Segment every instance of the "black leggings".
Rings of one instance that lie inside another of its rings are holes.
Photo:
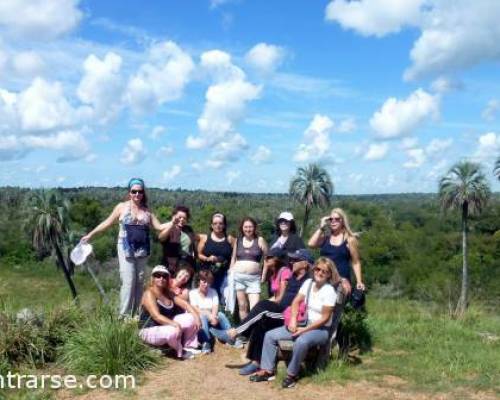
[[[281,325],[283,324],[283,317],[282,312],[284,311],[285,307],[284,307],[278,303],[268,300],[262,300],[257,303],[250,311],[246,318],[244,318],[236,328],[237,333],[242,335],[248,337],[250,336],[256,323],[258,323],[265,316],[271,319],[279,320]]]
[[[247,358],[253,361],[260,363],[262,352],[265,334],[269,331],[276,328],[280,327],[284,325],[284,321],[282,318],[280,319],[269,317],[266,315],[254,324],[250,337],[247,350]]]

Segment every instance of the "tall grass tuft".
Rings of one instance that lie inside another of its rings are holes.
[[[158,359],[139,338],[137,324],[133,322],[125,322],[120,320],[115,311],[108,307],[97,310],[97,315],[89,319],[79,330],[69,337],[63,348],[62,362],[69,372],[79,374],[111,375],[116,374],[133,374],[155,365]]]

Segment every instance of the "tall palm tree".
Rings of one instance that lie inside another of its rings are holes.
[[[461,211],[462,223],[462,248],[463,252],[462,279],[461,291],[455,312],[458,317],[464,314],[468,304],[468,271],[467,256],[468,252],[467,245],[468,221],[469,215],[480,214],[488,201],[490,194],[490,189],[485,176],[482,171],[480,164],[466,161],[462,161],[455,164],[439,182],[439,195],[442,209],[445,211],[454,209]]]
[[[494,170],[494,174],[500,181],[500,155],[495,162]]]
[[[32,242],[35,249],[41,253],[46,252],[55,253],[58,266],[62,269],[73,298],[77,298],[77,292],[69,270],[67,257],[65,255],[66,238],[68,234],[69,208],[69,202],[62,197],[57,191],[46,191],[42,190],[31,197],[31,204],[28,221],[32,235]]]
[[[304,233],[308,222],[310,212],[313,207],[323,207],[330,204],[330,200],[334,190],[334,186],[328,173],[323,167],[316,163],[312,163],[304,167],[298,168],[297,172],[290,182],[289,193],[294,199],[305,206],[305,210],[303,222],[300,232],[301,236]]]

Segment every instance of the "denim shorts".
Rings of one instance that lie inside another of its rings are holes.
[[[240,291],[244,291],[248,294],[261,294],[260,278],[260,274],[247,274],[235,272],[234,275],[235,290]]]

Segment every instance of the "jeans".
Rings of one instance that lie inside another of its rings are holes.
[[[149,257],[137,258],[132,258],[126,257],[121,243],[118,243],[117,248],[119,263],[119,269],[121,282],[119,314],[122,316],[135,314],[141,302],[143,292],[144,278],[144,269]]]
[[[209,331],[210,327],[211,327],[208,316],[204,314],[201,314],[200,317],[202,325],[198,333],[198,338],[201,343],[210,342],[212,341],[212,336]],[[231,324],[225,314],[221,312],[218,312],[217,317],[219,322],[215,328],[223,330],[227,330],[231,328]]]
[[[286,340],[293,339],[294,343],[292,355],[287,371],[288,375],[297,376],[299,372],[301,363],[305,358],[309,349],[314,346],[325,344],[329,337],[329,333],[327,329],[317,329],[306,332],[294,338],[291,332],[288,331],[287,327],[283,326],[267,332],[264,339],[261,361],[261,368],[268,371],[275,371],[279,340]]]

